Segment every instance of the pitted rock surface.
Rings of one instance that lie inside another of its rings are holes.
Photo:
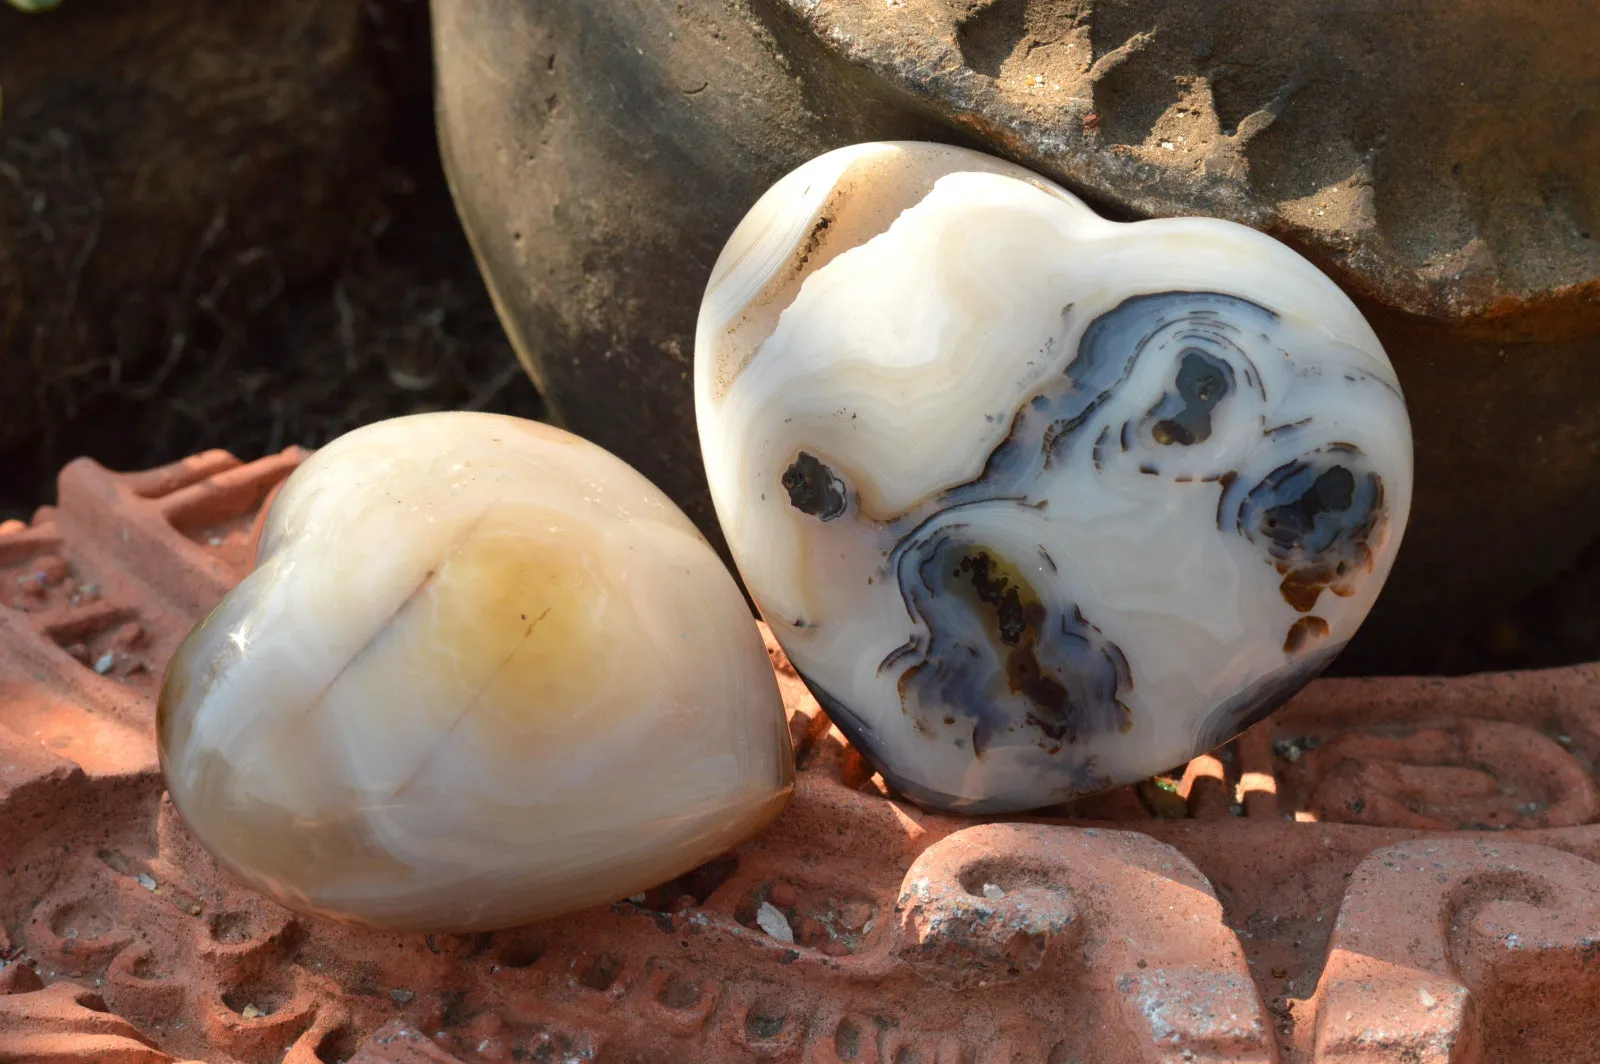
[[[188,628],[242,575],[259,508],[304,454],[292,451],[247,465],[215,451],[157,471],[118,475],[83,460],[62,471],[59,504],[0,530],[0,1060],[132,1064],[433,1064],[791,1060],[847,1064],[992,1064],[1147,1061],[1600,1060],[1595,1012],[1566,1004],[1600,995],[1600,840],[1594,771],[1600,753],[1599,666],[1460,679],[1323,680],[1237,741],[1163,778],[1003,823],[932,816],[896,799],[839,735],[769,640],[801,766],[794,802],[772,827],[734,852],[647,894],[560,920],[477,936],[382,935],[291,914],[235,885],[198,846],[163,795],[155,758],[152,700],[167,657]]]
[[[1287,6],[1262,0],[1220,5],[1193,0],[784,0],[784,5],[831,49],[1038,168],[1116,209],[1140,218],[1192,214],[1229,218],[1275,234],[1308,253],[1348,287],[1394,309],[1488,329],[1525,322],[1537,303],[1544,337],[1571,335],[1574,315],[1594,325],[1600,293],[1600,87],[1594,76],[1600,45],[1593,34],[1569,34],[1584,14],[1580,3],[1514,4],[1429,0],[1399,8],[1324,2]]]

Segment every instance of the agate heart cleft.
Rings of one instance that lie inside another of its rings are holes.
[[[168,788],[179,813],[204,846],[247,884],[291,909],[393,930],[483,931],[617,900],[667,881],[740,843],[779,813],[794,786],[792,751],[781,699],[761,636],[732,575],[683,513],[640,474],[592,443],[539,423],[488,414],[437,412],[357,428],[314,454],[288,480],[265,516],[254,569],[185,640],[168,669],[158,711],[159,749]]]
[[[836,723],[903,796],[931,808],[978,814],[1035,809],[1157,773],[1218,745],[1269,713],[1327,666],[1365,618],[1388,574],[1407,522],[1412,488],[1411,430],[1398,381],[1375,335],[1349,299],[1324,275],[1284,245],[1237,223],[1189,218],[1110,223],[1050,181],[993,157],[936,144],[876,143],[835,150],[786,175],[755,204],[723,249],[701,304],[694,357],[698,432],[716,511],[747,587],[783,648]]]

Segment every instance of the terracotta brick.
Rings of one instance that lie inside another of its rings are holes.
[[[1545,847],[1461,839],[1412,841],[1380,849],[1364,860],[1351,878],[1332,937],[1327,962],[1318,989],[1317,1060],[1330,1063],[1415,1060],[1419,1064],[1474,1064],[1489,1059],[1528,1061],[1594,1058],[1600,1037],[1600,864]]]
[[[177,641],[245,573],[260,507],[305,454],[295,449],[253,464],[213,451],[156,471],[119,475],[82,460],[62,470],[59,503],[0,532],[0,1060],[326,1064],[795,1061],[846,1064],[1118,1064],[1123,1061],[1600,1061],[1600,792],[1594,777],[1600,754],[1600,666],[1455,679],[1322,680],[1250,734],[1157,780],[1008,822],[957,821],[901,804],[844,741],[769,641],[801,769],[793,804],[775,824],[735,852],[632,900],[489,936],[387,936],[293,915],[245,891],[217,869],[164,799],[154,753],[153,695]]]

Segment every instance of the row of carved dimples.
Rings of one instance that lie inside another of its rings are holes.
[[[1021,808],[1161,769],[1278,702],[1331,657],[1363,617],[1386,573],[1409,507],[1410,445],[1403,404],[1377,340],[1337,288],[1284,247],[1240,227],[1195,219],[1119,226],[1099,219],[1065,193],[984,157],[936,146],[870,145],[822,157],[772,190],[776,200],[806,190],[790,218],[765,199],[727,246],[703,306],[696,354],[698,415],[713,495],[746,582],[795,662],[863,751],[912,797],[949,808]],[[1324,567],[1337,602],[1301,611]],[[1194,639],[1232,609],[1236,638]],[[965,334],[940,349],[939,327],[960,331],[962,307],[972,310]],[[1148,543],[1147,554],[1111,549],[1118,539]],[[1308,496],[1296,463],[1320,469]],[[1128,618],[1172,614],[1148,632]],[[720,298],[733,290],[757,293],[746,306]],[[864,198],[875,224],[850,220]]]

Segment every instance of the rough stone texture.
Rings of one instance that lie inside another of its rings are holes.
[[[243,330],[257,309],[291,284],[331,265],[381,183],[386,101],[363,36],[361,0],[292,0],[220,5],[198,0],[96,0],[34,15],[0,7],[4,112],[0,120],[0,449],[41,428],[47,409],[71,409],[99,386],[158,391],[197,333],[217,327]]]
[[[1549,3],[1437,0],[1408,5],[1130,0],[606,0],[564,5],[515,0],[433,0],[441,135],[458,205],[514,342],[559,420],[631,461],[672,495],[720,543],[698,461],[689,378],[695,312],[714,258],[738,219],[774,179],[816,153],[859,140],[909,138],[949,141],[1001,153],[1057,178],[1115,217],[1207,213],[1263,228],[1305,253],[1355,295],[1396,363],[1418,434],[1415,516],[1385,597],[1338,667],[1349,670],[1418,668],[1438,645],[1560,571],[1600,530],[1600,295],[1600,45],[1582,0]]]
[[[1329,0],[1289,6],[1264,0],[1225,4],[1147,0],[781,0],[833,52],[873,71],[973,131],[1071,182],[1112,208],[1137,217],[1205,213],[1271,231],[1312,256],[1346,286],[1387,306],[1501,336],[1592,334],[1600,293],[1600,119],[1600,39],[1572,31],[1588,8],[1580,1],[1508,4],[1497,0],[1425,0],[1398,8]]]
[[[806,1061],[821,1064],[1056,1064],[1075,1061],[1600,1062],[1600,822],[1594,774],[1600,759],[1599,665],[1455,679],[1323,680],[1242,738],[1166,777],[1008,823],[931,816],[895,799],[831,724],[769,640],[801,766],[794,802],[772,827],[734,852],[636,899],[515,930],[474,936],[384,935],[293,915],[238,887],[199,848],[162,794],[153,735],[153,692],[176,641],[241,576],[263,502],[304,455],[294,450],[249,465],[213,451],[167,468],[122,476],[83,460],[62,471],[59,504],[0,530],[0,1061],[120,1064],[333,1064]]]

